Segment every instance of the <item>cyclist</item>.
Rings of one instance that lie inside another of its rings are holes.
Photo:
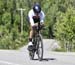
[[[33,6],[33,9],[30,10],[28,14],[29,21],[31,30],[30,29],[29,41],[28,46],[28,50],[32,50],[33,44],[32,43],[32,39],[34,32],[34,27],[37,27],[38,26],[37,23],[39,20],[41,24],[39,25],[43,26],[44,25],[44,21],[45,15],[43,11],[41,9],[41,5],[40,7],[39,3],[35,3]]]

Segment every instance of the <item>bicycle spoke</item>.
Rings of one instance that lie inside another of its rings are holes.
[[[41,37],[39,37],[37,43],[38,41],[38,59],[41,61],[43,57],[43,43]]]

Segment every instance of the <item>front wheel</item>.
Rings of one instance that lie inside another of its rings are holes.
[[[38,59],[40,62],[43,58],[43,43],[42,36],[40,34],[37,38],[37,51]]]

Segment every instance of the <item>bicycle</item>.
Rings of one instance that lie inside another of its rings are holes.
[[[35,36],[34,34],[32,41],[33,45],[33,50],[31,51],[29,51],[29,55],[31,60],[33,60],[35,55],[35,51],[38,57],[38,59],[40,62],[43,58],[43,44],[42,35],[40,33],[41,27],[40,26],[40,22],[38,22],[38,27],[37,25],[36,32],[37,32]]]

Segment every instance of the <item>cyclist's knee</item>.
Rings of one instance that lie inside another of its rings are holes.
[[[35,30],[33,25],[32,27],[31,25],[30,30],[30,31],[34,31]]]

